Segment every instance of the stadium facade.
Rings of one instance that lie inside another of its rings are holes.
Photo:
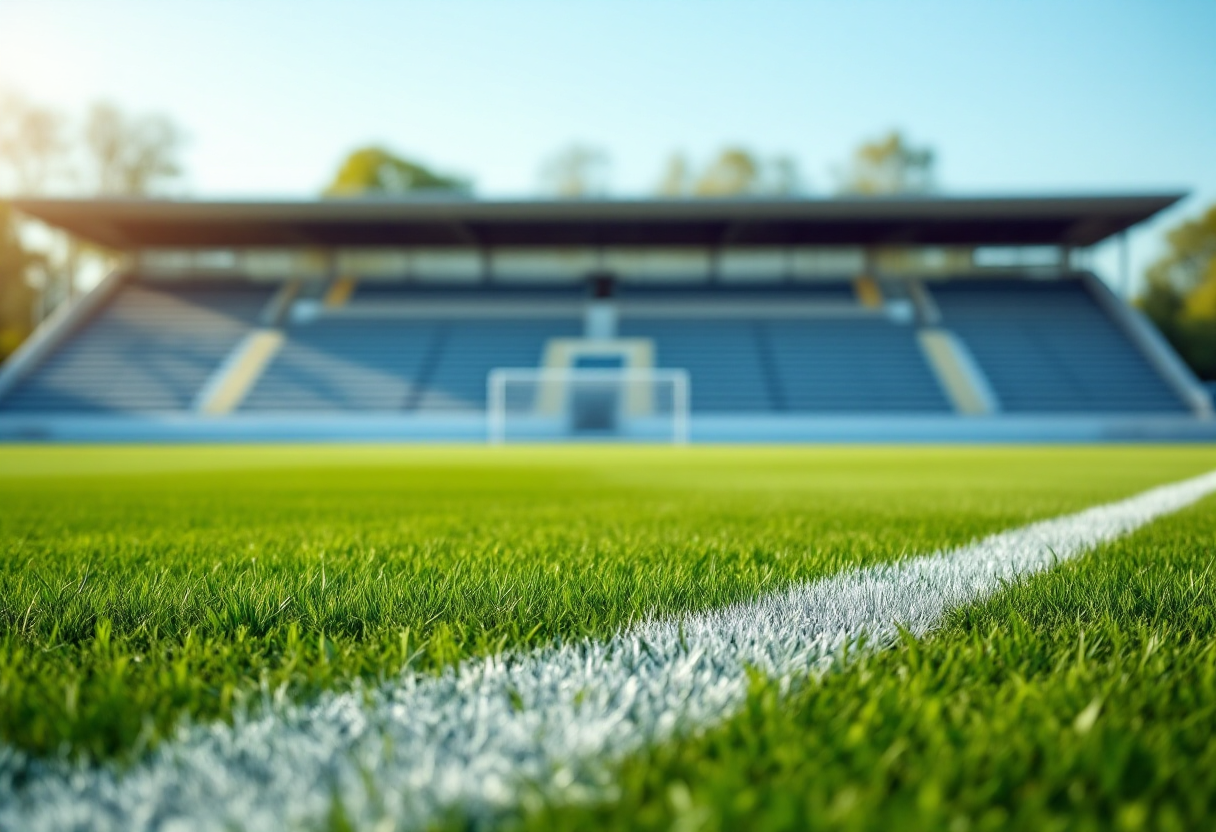
[[[453,199],[247,203],[168,201],[24,201],[17,205],[26,214],[122,254],[122,265],[88,294],[54,314],[0,370],[0,438],[9,440],[402,439],[416,440],[690,438],[694,441],[1116,441],[1216,439],[1210,396],[1149,323],[1086,268],[1087,250],[1175,203],[1179,194],[1092,197],[502,202]]]

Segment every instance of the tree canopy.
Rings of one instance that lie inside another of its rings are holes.
[[[130,114],[107,102],[94,103],[82,120],[69,120],[59,113],[10,92],[0,98],[0,189],[20,194],[73,193],[116,196],[145,196],[163,191],[181,176],[180,154],[183,141],[182,131],[168,117],[157,114]]]
[[[0,201],[0,359],[4,358],[20,344],[33,328],[37,300],[36,291],[28,280],[31,268],[43,260],[41,256],[29,250],[21,241],[11,207],[6,203]]]
[[[846,166],[838,172],[838,192],[844,195],[873,196],[928,193],[934,189],[935,152],[927,147],[915,147],[898,131],[892,131],[878,139],[864,142],[856,148]]]
[[[73,119],[12,92],[0,92],[0,194],[38,195],[59,194],[142,196],[163,192],[181,175],[180,156],[183,134],[169,118],[156,114],[130,114],[107,102],[95,103],[81,119]],[[31,329],[37,317],[50,311],[57,303],[74,295],[76,278],[83,265],[98,266],[100,272],[112,266],[113,255],[58,232],[40,234],[35,247],[30,246],[27,221],[19,219],[7,204],[0,203],[0,357],[12,351]]]
[[[50,183],[64,174],[69,146],[63,116],[50,109],[37,105],[11,92],[5,92],[0,98],[0,189],[8,193],[35,194],[44,190]]]
[[[1199,376],[1209,380],[1216,380],[1216,204],[1198,217],[1181,223],[1167,234],[1167,252],[1148,269],[1146,291],[1139,301],[1141,307]]]
[[[796,165],[791,158],[784,156],[765,159],[740,146],[727,146],[697,174],[682,154],[675,154],[669,160],[656,189],[657,195],[665,197],[686,197],[715,198],[749,196],[791,196],[801,192],[801,183]]]
[[[404,158],[382,147],[370,146],[354,150],[346,158],[324,192],[325,196],[340,197],[367,195],[396,195],[422,191],[461,193],[471,191],[471,185],[467,180],[433,171],[419,163]]]
[[[611,171],[611,160],[607,153],[595,147],[573,143],[557,152],[542,165],[540,172],[540,187],[543,194],[561,199],[602,198],[608,194]]]
[[[744,195],[752,193],[758,189],[760,177],[760,163],[747,151],[738,147],[731,147],[723,150],[713,162],[705,169],[697,180],[692,193],[697,196],[712,197]]]
[[[101,102],[92,106],[85,123],[82,142],[89,159],[94,192],[104,195],[141,196],[157,192],[180,176],[181,168],[178,158],[183,139],[181,132],[174,123],[165,116],[153,114],[127,115],[111,103]]]

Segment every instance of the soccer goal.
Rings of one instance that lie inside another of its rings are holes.
[[[487,434],[491,445],[515,441],[641,441],[683,444],[689,440],[689,383],[687,371],[676,369],[589,368],[501,368],[490,371],[487,381]]]

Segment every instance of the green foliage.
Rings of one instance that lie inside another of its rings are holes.
[[[1210,556],[1216,545],[1216,504],[1207,503],[1066,566],[1006,589],[986,603],[960,609],[935,637],[859,658],[786,696],[773,683],[757,678],[745,709],[728,723],[691,738],[650,750],[624,763],[615,779],[620,793],[610,805],[539,806],[515,824],[527,829],[976,830],[1178,830],[1211,828],[1216,812],[1216,579]]]
[[[430,672],[466,658],[587,636],[602,637],[654,613],[711,608],[851,566],[963,543],[979,535],[1181,478],[1216,464],[1216,454],[1207,449],[811,449],[803,448],[418,449],[236,446],[191,448],[0,448],[0,739],[40,754],[68,751],[94,757],[139,753],[185,716],[210,721],[276,694],[296,698],[411,671]]]
[[[0,201],[0,361],[18,347],[32,329],[37,298],[36,293],[27,280],[31,267],[43,260],[40,256],[26,249],[18,235],[11,208],[7,203]]]
[[[743,195],[752,193],[756,190],[760,176],[760,164],[748,151],[737,147],[730,147],[723,150],[701,175],[694,188],[694,194],[698,196],[720,196]]]
[[[792,158],[785,156],[762,159],[743,147],[727,146],[699,174],[695,174],[683,156],[677,153],[669,159],[656,190],[658,196],[710,198],[756,196],[785,197],[794,196],[803,188],[796,164]]]
[[[0,89],[0,193],[28,196],[66,191],[70,193],[131,197],[165,192],[181,176],[180,154],[184,135],[171,119],[157,114],[131,114],[103,101],[92,105],[79,129],[59,112]],[[24,245],[18,232],[20,226],[9,205],[0,200],[0,360],[16,349],[33,328],[34,322],[74,294],[77,276],[87,264],[107,272],[116,265],[117,254],[58,231],[40,235],[37,251]],[[37,265],[37,279],[30,285],[31,267]]]
[[[180,128],[166,116],[156,114],[130,115],[109,102],[97,102],[90,108],[83,132],[83,143],[88,152],[95,190],[98,194],[114,196],[146,196],[161,191],[183,174],[179,157],[184,137]]]
[[[596,147],[579,144],[572,144],[558,151],[543,164],[540,171],[540,186],[543,194],[561,199],[603,198],[608,194],[611,169],[611,161],[607,153]]]
[[[1166,254],[1149,269],[1147,291],[1139,300],[1140,306],[1197,374],[1206,379],[1216,380],[1216,205],[1212,205],[1202,216],[1182,223],[1167,234],[1168,249]]]
[[[935,157],[933,150],[927,147],[915,147],[898,131],[892,131],[879,139],[865,142],[857,147],[845,169],[839,173],[839,192],[846,195],[873,196],[926,193],[933,190]]]
[[[64,175],[70,144],[66,135],[64,119],[58,112],[30,101],[13,92],[0,89],[0,192],[31,195],[42,191]]]
[[[466,180],[434,172],[420,164],[403,158],[381,147],[370,146],[351,151],[323,194],[333,197],[368,195],[396,195],[422,191],[463,193],[469,191],[471,186]]]

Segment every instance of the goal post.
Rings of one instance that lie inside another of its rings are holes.
[[[680,369],[595,368],[496,368],[487,375],[487,439],[492,445],[515,441],[622,441],[687,443],[689,432],[689,373]]]

